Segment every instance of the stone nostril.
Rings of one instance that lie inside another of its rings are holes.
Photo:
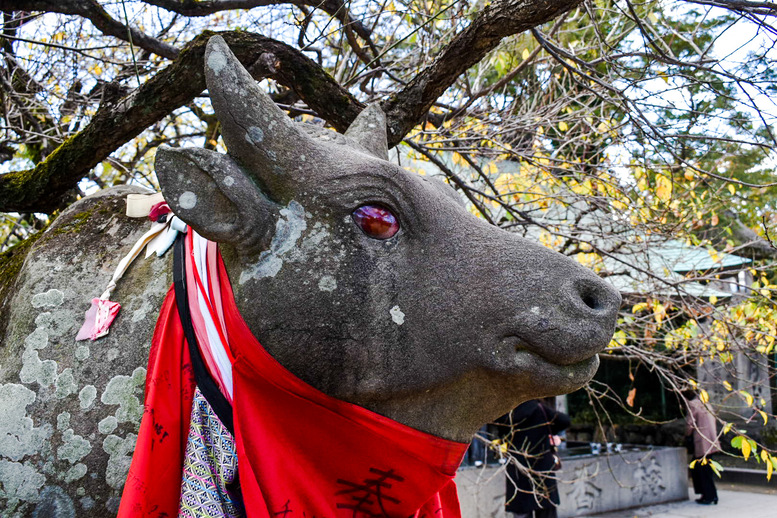
[[[596,310],[601,309],[601,305],[598,297],[593,293],[589,292],[585,292],[580,294],[583,302],[590,308]]]
[[[617,310],[617,305],[615,302],[615,296],[610,293],[612,290],[602,281],[598,279],[587,279],[579,279],[573,284],[576,297],[578,297],[579,305],[581,301],[588,309],[601,313],[609,313],[613,310]]]

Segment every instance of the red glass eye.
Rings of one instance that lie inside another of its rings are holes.
[[[353,211],[352,216],[355,223],[370,237],[383,240],[393,237],[399,231],[399,223],[396,217],[391,210],[379,205],[363,205]]]

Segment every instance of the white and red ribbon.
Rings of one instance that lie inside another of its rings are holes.
[[[84,340],[89,339],[93,341],[108,334],[109,329],[119,312],[121,304],[109,300],[114,289],[130,265],[146,246],[146,258],[155,253],[161,257],[173,243],[179,231],[186,232],[186,224],[172,214],[159,192],[151,195],[130,194],[127,199],[127,215],[131,217],[152,217],[152,227],[133,246],[129,253],[120,261],[105,290],[99,298],[94,298],[89,309],[85,312],[85,320],[77,335],[75,340]]]

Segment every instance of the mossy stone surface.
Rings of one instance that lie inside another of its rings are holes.
[[[115,514],[139,425],[139,417],[130,410],[142,409],[145,371],[152,333],[161,303],[172,281],[170,252],[162,258],[136,258],[110,298],[123,306],[108,335],[96,341],[74,341],[92,299],[104,291],[118,263],[150,225],[147,219],[131,219],[124,215],[126,194],[144,190],[125,186],[113,188],[84,199],[70,207],[47,229],[0,257],[0,411],[5,416],[0,421],[0,513],[4,517],[44,516],[51,517],[103,517]]]

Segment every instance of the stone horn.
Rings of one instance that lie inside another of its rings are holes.
[[[317,148],[316,143],[287,116],[260,87],[231,51],[222,37],[214,36],[208,41],[205,54],[205,70],[206,82],[215,112],[222,125],[221,131],[229,154],[239,163],[269,197],[278,200],[285,200],[294,190],[292,172],[297,170],[304,155],[314,160],[321,152]]]

